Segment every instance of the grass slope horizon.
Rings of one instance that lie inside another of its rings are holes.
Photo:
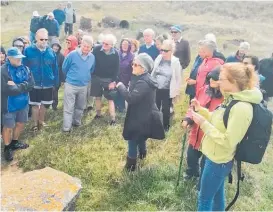
[[[87,114],[83,119],[83,125],[68,135],[61,132],[62,120],[62,105],[63,93],[59,94],[60,104],[57,111],[50,110],[48,114],[48,122],[50,126],[36,135],[30,132],[30,126],[28,125],[22,137],[30,144],[30,148],[16,153],[15,157],[19,162],[19,166],[25,171],[35,170],[48,166],[64,172],[81,179],[83,188],[75,209],[80,211],[91,210],[125,210],[148,211],[166,210],[171,211],[179,210],[188,211],[196,210],[196,182],[182,182],[176,191],[175,187],[177,178],[183,131],[180,126],[180,122],[186,112],[188,99],[184,94],[183,87],[181,100],[175,106],[175,114],[172,121],[172,126],[164,141],[148,140],[148,158],[140,163],[139,171],[129,174],[123,172],[126,156],[127,144],[122,137],[122,132],[124,117],[121,113],[117,115],[117,127],[109,127],[107,115],[101,120],[93,122],[94,110]],[[224,3],[222,9],[217,9],[218,3],[214,2],[210,4],[196,3],[158,3],[148,2],[124,3],[121,9],[117,3],[81,2],[75,4],[78,16],[84,15],[98,21],[105,15],[109,14],[130,20],[136,19],[140,20],[147,19],[154,20],[153,16],[170,23],[180,23],[190,27],[183,35],[191,42],[192,62],[196,55],[196,42],[203,37],[205,33],[212,32],[216,34],[220,48],[225,40],[243,37],[245,36],[250,43],[254,53],[262,57],[269,56],[268,45],[272,44],[271,37],[273,28],[269,23],[261,22],[273,14],[267,12],[272,8],[270,4],[245,3],[251,12],[255,5],[260,11],[259,21],[255,16],[258,12],[253,12],[254,16],[246,16],[243,4],[235,3]],[[242,165],[247,178],[241,185],[241,194],[233,209],[237,211],[246,211],[250,210],[261,211],[268,211],[273,209],[273,185],[272,181],[273,169],[272,164],[273,156],[272,138],[262,163],[258,165]],[[32,11],[38,10],[40,14],[46,14],[55,7],[56,2],[12,2],[11,6],[1,8],[1,38],[7,47],[13,37],[27,33],[29,21]],[[139,28],[152,27],[159,32],[166,31],[166,29],[148,24],[141,24],[133,23],[129,31],[123,30],[109,29],[118,36],[134,35]],[[235,184],[226,186],[228,203],[235,194]],[[232,14],[240,12],[247,17],[232,18]],[[95,28],[91,34],[95,37],[103,29]],[[237,48],[232,46],[225,52],[226,56]],[[91,7],[93,3],[101,5],[100,11]],[[188,76],[191,65],[184,73],[184,77]],[[201,11],[206,6],[212,9],[207,11]],[[20,16],[19,20],[10,14],[16,14]],[[210,22],[212,17],[217,17],[217,21]],[[171,14],[166,13],[164,8],[171,10]],[[107,113],[106,104],[103,109],[103,113]],[[157,8],[157,12],[151,13],[153,8]],[[230,23],[236,19],[237,23]],[[2,166],[2,172],[6,168]],[[184,168],[186,162],[184,157]]]

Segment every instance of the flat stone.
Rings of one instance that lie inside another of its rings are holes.
[[[82,188],[81,181],[77,178],[72,177],[65,173],[51,168],[47,166],[46,168],[15,175],[3,175],[1,181],[2,190],[1,195],[1,211],[63,211],[74,210],[75,202]]]

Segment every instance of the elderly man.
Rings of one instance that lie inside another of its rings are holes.
[[[241,42],[238,50],[235,54],[236,55],[232,55],[228,56],[225,62],[227,63],[232,62],[242,62],[244,58],[244,57],[248,52],[250,48],[250,44],[247,42]]]
[[[64,87],[64,109],[63,132],[71,132],[72,125],[76,127],[81,126],[81,120],[84,109],[85,109],[87,93],[88,84],[91,79],[91,75],[94,70],[95,66],[95,58],[92,52],[93,40],[91,36],[84,35],[82,41],[82,43],[80,48],[73,51],[66,57],[62,67],[63,72],[66,76],[66,81]]]
[[[53,11],[54,16],[60,26],[62,25],[65,20],[65,14],[64,10],[63,5],[64,4],[60,3],[58,4],[58,8],[54,10]]]
[[[64,32],[65,30],[65,35],[69,35],[73,34],[73,25],[74,21],[75,11],[72,7],[72,3],[70,2],[68,2],[66,8],[64,9],[65,15],[65,27]]]
[[[96,97],[95,103],[96,105],[96,114],[95,119],[102,118],[101,113],[102,104],[101,99],[103,93],[104,97],[108,100],[109,107],[109,111],[111,118],[110,125],[116,125],[115,116],[116,116],[115,112],[114,97],[115,91],[114,91],[116,83],[119,70],[119,56],[118,52],[114,47],[116,40],[115,36],[111,34],[108,34],[104,36],[102,45],[98,45],[95,47],[93,52],[95,56],[96,61],[95,70],[93,74],[91,86],[91,96]]]
[[[30,71],[26,66],[22,65],[22,58],[24,57],[18,48],[14,47],[7,50],[7,60],[5,64],[1,68],[1,123],[3,127],[2,135],[5,147],[4,148],[4,156],[7,161],[13,160],[13,151],[17,149],[24,149],[28,147],[28,145],[18,140],[23,129],[24,129],[24,125],[28,120],[28,105],[29,97],[28,93],[32,88],[34,84],[34,81]]]
[[[36,11],[34,11],[32,16],[33,16],[31,20],[30,27],[30,32],[29,39],[30,37],[30,42],[33,43],[35,39],[35,35],[37,31],[37,30],[41,28],[40,16],[38,12]]]
[[[179,25],[175,25],[170,28],[170,32],[172,37],[176,44],[176,49],[174,55],[175,56],[178,58],[179,58],[182,69],[186,69],[190,63],[191,57],[189,42],[182,37],[182,30],[180,26]]]
[[[142,53],[146,53],[150,56],[151,56],[154,61],[159,54],[160,53],[158,49],[157,49],[154,41],[155,33],[153,30],[148,28],[143,31],[144,40],[145,44],[141,45],[139,49],[139,54]]]
[[[36,43],[30,46],[25,49],[25,55],[24,64],[29,67],[34,77],[35,83],[34,89],[30,93],[30,105],[32,105],[32,112],[33,126],[32,130],[35,132],[41,128],[46,125],[44,121],[47,107],[48,109],[53,102],[53,87],[59,87],[59,80],[58,67],[56,55],[51,48],[47,45],[48,39],[48,33],[46,29],[42,28],[37,31],[36,36]]]
[[[47,14],[47,20],[44,22],[44,26],[43,26],[48,32],[48,42],[51,47],[52,44],[52,40],[57,38],[58,36],[59,38],[59,24],[55,18],[53,13],[51,12]]]

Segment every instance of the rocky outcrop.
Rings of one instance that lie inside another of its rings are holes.
[[[2,201],[1,211],[71,211],[75,209],[75,202],[82,188],[81,181],[77,178],[72,177],[67,174],[48,167],[40,170],[31,171],[22,174],[14,175],[6,175],[2,176],[1,184],[2,188],[1,203]]]

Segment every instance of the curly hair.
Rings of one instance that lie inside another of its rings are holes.
[[[254,70],[253,66],[249,65],[246,65],[242,63],[226,63],[221,67],[221,71],[225,71],[227,78],[232,84],[237,84],[239,89],[242,91],[242,90],[253,89],[258,82],[258,77]]]

